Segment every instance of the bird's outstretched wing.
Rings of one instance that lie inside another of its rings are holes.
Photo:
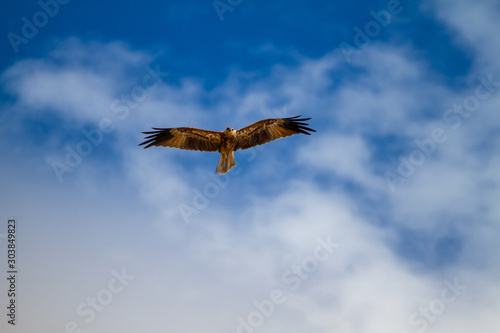
[[[142,132],[149,135],[144,138],[147,140],[138,145],[147,145],[143,148],[147,148],[153,146],[159,146],[176,148],[189,150],[208,151],[218,151],[221,139],[221,135],[220,132],[206,130],[190,127],[182,127],[178,128],[152,128],[156,131],[146,132]]]
[[[285,118],[267,119],[259,121],[251,125],[238,130],[237,131],[237,140],[235,150],[240,149],[246,149],[272,141],[281,138],[301,133],[309,135],[311,134],[307,131],[317,132],[311,128],[305,127],[309,125],[303,122],[312,118],[305,118],[299,119],[300,115],[293,117]]]

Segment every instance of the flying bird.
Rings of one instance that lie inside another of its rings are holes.
[[[247,149],[255,146],[264,144],[270,141],[300,133],[310,135],[309,131],[316,132],[314,129],[308,128],[308,124],[303,122],[312,118],[303,118],[299,115],[294,117],[285,118],[267,119],[259,121],[251,125],[238,130],[229,127],[224,131],[214,131],[201,129],[190,127],[166,128],[151,128],[155,131],[145,132],[141,132],[147,135],[144,142],[138,145],[145,145],[144,149],[155,146],[169,147],[190,150],[218,152],[221,154],[215,173],[224,174],[236,165],[233,152],[239,149]]]

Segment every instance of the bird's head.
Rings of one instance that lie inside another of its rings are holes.
[[[231,127],[227,127],[226,132],[231,133],[237,132]]]

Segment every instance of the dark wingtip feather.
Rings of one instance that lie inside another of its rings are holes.
[[[155,141],[155,139],[151,139],[147,140],[137,145],[139,146],[146,145],[146,146],[142,147],[145,149],[150,147],[154,145]]]
[[[154,146],[160,143],[160,141],[162,142],[169,139],[172,135],[169,133],[170,128],[151,128],[155,131],[141,132],[144,134],[149,135],[145,137],[145,141],[139,144],[139,146],[143,145],[147,145],[144,148],[145,149]]]
[[[308,132],[317,132],[314,129],[307,127],[310,124],[303,122],[312,119],[310,118],[301,118],[300,119],[301,115],[297,115],[299,116],[285,118],[285,126],[297,132],[298,133],[307,134],[305,135],[310,135],[312,134]]]

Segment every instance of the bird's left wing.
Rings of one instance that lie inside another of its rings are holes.
[[[272,141],[281,138],[301,133],[308,135],[310,135],[309,131],[316,132],[314,129],[308,128],[308,124],[303,122],[312,118],[305,118],[299,119],[300,115],[293,117],[285,118],[267,119],[259,121],[251,125],[238,130],[237,131],[237,140],[235,150],[240,149],[246,149]]]
[[[159,146],[176,148],[189,150],[208,151],[218,151],[220,145],[221,137],[220,132],[206,130],[190,127],[181,127],[177,128],[152,128],[156,131],[146,132],[142,132],[149,135],[144,138],[147,140],[138,145],[147,145],[143,148],[147,148],[153,146]]]

